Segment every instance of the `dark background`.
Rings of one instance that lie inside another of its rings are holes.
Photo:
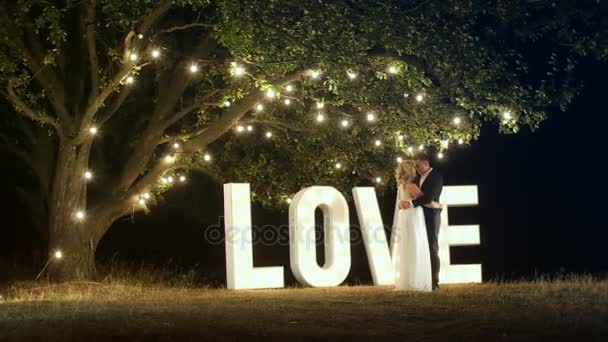
[[[484,280],[497,279],[517,279],[542,274],[571,273],[603,273],[608,271],[607,230],[604,210],[605,134],[608,67],[586,60],[580,66],[577,77],[585,81],[583,93],[577,97],[567,112],[553,112],[537,132],[524,131],[515,135],[498,135],[496,127],[485,126],[478,141],[467,147],[451,147],[446,159],[435,166],[444,173],[446,185],[479,185],[479,207],[450,209],[450,223],[455,224],[479,224],[481,228],[481,247],[452,247],[452,263],[482,263]],[[215,224],[223,232],[223,192],[221,184],[213,184],[200,176],[190,175],[188,186],[177,187],[165,195],[165,201],[149,214],[125,218],[113,225],[98,248],[98,265],[121,261],[163,267],[181,266],[195,269],[199,275],[209,281],[225,285],[225,260],[223,243],[211,244],[205,239],[204,230]],[[43,263],[46,253],[44,239],[31,228],[28,213],[15,197],[15,187],[24,171],[9,158],[3,156],[0,171],[0,192],[4,200],[0,210],[0,280],[33,278]],[[289,246],[285,244],[272,246],[254,245],[254,266],[284,266],[287,285],[294,283],[289,267]],[[255,226],[274,225],[286,233],[288,221],[287,204],[282,210],[272,211],[262,209],[254,204],[252,208],[252,221]],[[346,281],[369,283],[371,279],[363,244],[353,245],[351,273]],[[379,200],[387,231],[391,222],[395,196],[394,190]],[[357,233],[358,222],[354,204],[350,202],[352,233]],[[318,246],[319,262],[323,261],[322,246]]]

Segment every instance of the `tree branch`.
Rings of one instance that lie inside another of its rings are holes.
[[[35,121],[52,126],[60,137],[60,138],[64,138],[64,133],[61,128],[57,120],[49,116],[43,112],[39,112],[37,113],[24,102],[15,92],[10,83],[3,94],[12,104],[16,111],[20,113],[31,120]]]
[[[195,27],[215,27],[216,25],[217,24],[199,23],[190,23],[192,24],[188,24],[179,26],[174,26],[160,31],[159,34],[166,33],[168,33],[180,30],[184,30]]]
[[[435,86],[439,87],[440,85],[439,77],[437,77],[431,67],[427,61],[417,56],[413,55],[401,55],[394,51],[386,50],[382,48],[374,48],[367,51],[369,57],[380,57],[397,59],[417,68],[424,73],[427,78],[432,81]]]
[[[88,52],[91,83],[91,92],[87,103],[89,104],[96,98],[99,85],[99,65],[97,51],[95,25],[95,12],[96,0],[90,0],[86,2],[84,22],[86,44]]]
[[[297,132],[311,132],[311,130],[309,129],[297,127],[283,121],[269,120],[250,119],[244,122],[245,124],[250,123],[255,123],[266,124],[281,129],[286,129],[291,130]]]

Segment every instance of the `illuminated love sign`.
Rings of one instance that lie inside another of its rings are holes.
[[[292,199],[289,209],[289,232],[290,266],[295,277],[300,283],[314,287],[339,286],[346,278],[351,266],[350,248],[349,209],[344,196],[334,188],[329,186],[312,186],[300,190]],[[227,281],[227,289],[245,289],[278,288],[284,287],[283,267],[253,267],[251,211],[249,183],[224,183],[225,239]],[[445,186],[440,201],[445,208],[442,212],[442,224],[439,236],[439,252],[441,260],[440,283],[451,283],[481,282],[481,265],[451,265],[449,251],[450,246],[479,245],[479,226],[449,226],[447,213],[450,206],[470,206],[477,205],[477,186]],[[389,249],[374,187],[357,187],[352,190],[374,285],[394,285],[394,275],[391,256],[393,250]],[[324,233],[325,263],[321,268],[316,261],[315,210],[318,206],[323,211],[324,223]]]

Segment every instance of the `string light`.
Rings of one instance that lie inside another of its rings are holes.
[[[316,70],[312,70],[314,71],[311,71],[311,76],[314,80],[315,79],[319,78],[320,75],[320,71]]]
[[[272,132],[266,132],[266,136],[267,138],[271,138],[272,136]]]
[[[147,200],[148,198],[149,200],[151,196],[150,193],[144,193],[142,196],[143,198]]]
[[[271,99],[275,97],[276,95],[275,91],[274,91],[271,89],[270,89],[266,91],[266,97],[270,98]]]
[[[236,129],[237,129],[237,132],[243,132],[245,130],[244,126],[240,125],[238,125]]]
[[[84,172],[84,178],[87,180],[91,180],[93,176],[92,172],[91,172],[87,170],[87,171]]]
[[[336,169],[340,169],[342,167],[341,163],[336,163],[335,166]]]
[[[357,74],[351,71],[348,71],[347,74],[349,78],[349,79],[354,80],[357,76]]]
[[[169,183],[173,183],[174,179],[172,176],[168,176],[170,177],[167,177],[167,182]]]
[[[414,150],[413,147],[408,147],[407,150],[409,153],[413,153]]]
[[[404,140],[404,136],[403,135],[399,135],[398,138],[399,141],[403,141]]]
[[[132,76],[128,76],[126,79],[126,84],[132,84],[134,82],[134,78]]]
[[[165,156],[164,159],[165,163],[173,163],[175,159],[173,156],[169,155]]]
[[[397,157],[396,160],[399,164],[400,163],[404,160],[400,157]]]
[[[464,141],[462,138],[458,140],[458,144],[461,145],[465,142]]]
[[[95,135],[98,133],[98,129],[94,126],[92,128],[91,126],[89,130],[90,134]]]
[[[156,59],[160,57],[160,51],[158,49],[154,49],[153,51],[152,49],[151,56],[155,59]]]
[[[167,178],[163,177],[161,177],[161,181],[163,184],[167,184],[168,183]]]
[[[184,175],[180,175],[179,178],[180,182],[184,182],[186,181],[186,177]]]
[[[438,160],[439,159],[443,159],[444,158],[444,154],[441,152],[440,151],[437,155]]]
[[[367,121],[372,122],[375,120],[375,115],[373,113],[369,112],[367,115]]]
[[[512,115],[511,115],[510,111],[505,111],[503,114],[503,118],[507,121],[512,119]]]
[[[175,143],[172,145],[173,149],[179,149],[180,146],[179,143],[175,142],[177,143]]]
[[[317,122],[323,122],[325,119],[324,115],[320,113],[319,113],[316,118]]]
[[[449,144],[449,140],[444,140],[441,142],[441,146],[444,148],[448,148]]]
[[[342,119],[341,124],[343,127],[347,127],[349,124],[348,120],[343,120]]]
[[[131,53],[130,56],[130,60],[134,62],[138,60],[138,55],[135,53]]]
[[[144,35],[140,33],[139,35],[138,33],[138,38],[141,39],[143,39]]]
[[[409,93],[405,92],[404,95],[405,98],[409,98],[410,94],[409,96]]]
[[[419,145],[418,149],[421,151],[424,150],[424,145]]]
[[[285,99],[284,102],[285,105],[289,106],[291,104],[291,100],[289,99]]]
[[[233,75],[237,76],[241,76],[245,74],[245,70],[244,68],[240,66],[235,64],[234,68],[233,69]]]
[[[453,122],[455,125],[459,125],[461,122],[461,118],[457,117],[456,116],[453,120]]]
[[[316,104],[316,108],[319,109],[323,109],[325,105],[324,104],[323,102],[317,102]]]
[[[388,68],[388,72],[392,74],[396,74],[398,70],[395,66],[389,66]]]
[[[292,201],[291,198],[287,198],[286,201],[289,205]]]
[[[422,102],[424,99],[424,95],[420,94],[416,95],[416,101],[418,102]]]
[[[75,216],[76,220],[81,221],[83,221],[85,218],[85,212],[81,210],[75,212]]]
[[[144,198],[140,198],[138,201],[139,204],[143,206],[147,203],[146,202]]]
[[[379,140],[375,140],[375,146],[381,146],[381,141]]]
[[[262,111],[264,108],[265,107],[261,104],[257,104],[256,106],[256,110],[258,111]]]
[[[57,250],[53,253],[53,257],[58,260],[63,258],[63,254],[61,250]]]
[[[382,180],[381,177],[376,177],[375,181],[377,182],[375,183],[381,183]]]
[[[198,72],[198,67],[197,65],[193,63],[190,67],[189,69],[191,73],[195,73]]]
[[[224,102],[224,106],[226,107],[230,107],[231,106],[231,102],[227,100],[227,101]]]
[[[247,131],[251,132],[252,130],[253,132],[253,126],[249,125],[247,125]]]
[[[288,85],[285,87],[285,91],[289,93],[290,92],[292,92],[294,88],[293,87],[292,85]]]
[[[212,159],[211,158],[210,154],[206,153],[204,156],[204,160],[208,162]]]

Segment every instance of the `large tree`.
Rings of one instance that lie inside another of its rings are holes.
[[[194,168],[222,182],[251,182],[253,199],[270,206],[279,205],[304,186],[329,183],[349,195],[351,186],[363,177],[378,183],[380,192],[390,180],[394,161],[420,149],[433,149],[443,155],[452,144],[466,144],[477,138],[483,121],[495,121],[502,132],[516,132],[522,127],[537,128],[551,105],[567,105],[575,91],[568,81],[574,64],[571,55],[590,52],[572,44],[565,19],[556,26],[552,7],[537,2],[384,0],[306,1],[104,0],[2,1],[0,7],[0,91],[15,113],[3,114],[1,144],[30,168],[38,186],[23,192],[47,223],[50,256],[57,249],[63,251],[63,261],[51,263],[49,270],[54,280],[85,279],[95,276],[94,256],[97,244],[116,219],[152,208],[160,195]],[[543,37],[557,38],[564,55],[549,54],[541,58],[550,69],[532,76],[525,59],[526,47]],[[531,27],[526,20],[530,13],[551,17],[539,27]],[[605,58],[597,46],[590,49]]]

